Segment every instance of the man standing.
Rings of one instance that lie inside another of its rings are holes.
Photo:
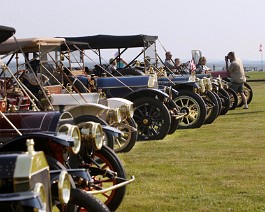
[[[226,68],[230,75],[232,85],[232,89],[236,92],[239,92],[241,96],[242,100],[244,104],[243,108],[246,109],[248,109],[247,99],[245,95],[243,90],[244,82],[246,82],[246,76],[245,78],[244,68],[242,63],[240,59],[235,57],[235,53],[233,52],[229,52],[227,56],[225,58],[226,64]],[[228,67],[228,58],[230,60],[230,64]]]

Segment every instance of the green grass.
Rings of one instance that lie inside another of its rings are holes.
[[[265,211],[265,100],[264,96],[265,86],[264,82],[250,83],[254,92],[254,96],[250,105],[250,109],[246,110],[239,108],[233,111],[229,111],[226,115],[218,117],[215,122],[209,125],[203,125],[200,129],[179,130],[162,140],[155,141],[137,142],[135,147],[128,153],[118,155],[121,159],[128,175],[134,175],[136,179],[133,183],[127,186],[127,193],[121,205],[117,211]]]
[[[246,75],[250,77],[251,78],[247,78],[247,80],[255,80],[260,79],[265,80],[265,71],[261,72],[246,72]]]

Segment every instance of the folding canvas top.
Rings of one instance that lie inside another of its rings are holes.
[[[15,29],[11,27],[3,26],[0,25],[0,43],[4,42],[5,41],[13,35],[14,35],[16,31]]]
[[[25,53],[36,52],[40,51],[39,50],[39,46],[59,46],[66,41],[65,40],[64,38],[21,38],[23,39],[9,39],[6,41],[0,44],[0,54],[6,54],[10,52],[18,50],[19,53],[20,51],[20,47]]]
[[[67,41],[71,41],[89,43],[89,48],[96,49],[104,49],[123,48],[144,47],[148,45],[153,44],[157,40],[158,36],[153,36],[141,34],[137,35],[128,35],[124,36],[106,35],[85,36],[81,37],[64,37]]]

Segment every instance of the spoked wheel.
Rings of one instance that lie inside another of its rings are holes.
[[[210,91],[207,91],[205,95],[202,96],[204,101],[206,105],[207,112],[206,117],[204,123],[205,124],[210,124],[218,117],[219,113],[219,103],[217,99],[214,94]]]
[[[109,208],[101,201],[95,197],[91,195],[80,189],[72,188],[71,190],[70,199],[67,205],[67,207],[66,205],[62,211],[69,212],[93,212],[110,212]]]
[[[233,89],[229,88],[225,90],[227,91],[226,92],[229,94],[230,102],[230,110],[233,110],[237,107],[238,103],[238,98],[236,93]]]
[[[104,174],[105,175],[101,174],[93,175],[96,173],[91,172],[92,177],[94,180],[94,184],[100,187],[105,188],[115,185],[119,183],[123,182],[123,179],[126,179],[126,174],[122,164],[118,157],[116,156],[115,152],[106,146],[103,146],[101,150],[96,151],[93,157],[93,161],[95,161],[96,162],[90,166],[95,167],[100,167],[101,170],[109,170],[117,173],[117,178],[112,179],[108,177]],[[107,192],[103,194],[96,195],[100,200],[106,204],[111,211],[115,211],[118,208],[122,201],[126,192],[126,187],[124,186],[108,192]]]
[[[153,98],[149,97],[144,97],[146,98],[141,97],[141,98],[135,100],[134,103],[134,115],[133,117],[138,126],[138,140],[157,140],[162,139],[166,136],[169,131],[171,123],[171,118],[168,110],[166,106],[158,99]]]
[[[197,128],[202,127],[200,126],[204,123],[206,116],[206,107],[204,102],[202,98],[197,94],[191,91],[185,90],[178,90],[179,94],[178,96],[174,98],[174,100],[181,113],[186,113],[186,115],[180,120],[178,128],[182,129]]]
[[[108,125],[104,120],[95,116],[89,115],[83,115],[85,116],[81,116],[74,119],[76,125],[80,128],[82,128],[82,125],[89,121],[96,122],[94,123],[99,123],[103,125]],[[104,132],[104,136],[103,141],[104,139],[104,144],[111,148],[112,150],[114,147],[114,139],[112,135],[108,133],[103,131]]]
[[[220,115],[225,115],[228,111],[230,108],[230,99],[229,95],[227,91],[223,89],[219,89],[217,95],[218,93],[218,95],[220,98],[222,103],[222,107]]]
[[[123,132],[123,136],[120,137],[122,138],[115,138],[114,143],[114,150],[116,153],[123,152],[129,152],[133,147],[134,146],[138,136],[137,127],[137,125],[133,118],[128,118],[124,120],[118,125],[118,129],[122,132]]]
[[[247,103],[249,104],[252,100],[253,97],[253,93],[252,89],[248,83],[244,83],[243,90],[244,93],[247,99]],[[243,105],[243,103],[241,95],[238,93],[237,92],[238,99],[238,103],[237,107],[242,107]]]

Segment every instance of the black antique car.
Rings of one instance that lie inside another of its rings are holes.
[[[33,211],[37,210],[42,211],[52,211],[53,203],[55,207],[55,201],[51,200],[54,198],[60,200],[59,205],[67,204],[70,198],[70,192],[71,188],[70,181],[70,177],[66,171],[60,171],[59,177],[56,180],[55,176],[51,176],[50,170],[45,155],[42,151],[34,151],[34,143],[33,139],[27,139],[27,152],[1,152],[0,155],[0,179],[1,183],[0,188],[0,206],[2,211]]]
[[[118,71],[110,75],[111,77],[104,77],[104,72],[108,74],[102,63],[101,51],[109,49],[118,49],[119,52],[118,57],[128,48],[143,48],[142,52],[153,44],[156,36],[141,35],[129,36],[119,36],[99,35],[97,36],[73,37],[66,37],[67,42],[79,42],[74,46],[78,47],[74,50],[81,52],[81,57],[84,59],[86,58],[85,50],[93,50],[99,55],[99,64],[96,64],[95,69],[87,74],[92,74],[92,81],[94,81],[94,87],[91,89],[100,90],[108,97],[120,97],[128,99],[134,103],[134,115],[133,117],[138,126],[139,140],[145,140],[162,139],[169,133],[173,133],[177,128],[179,121],[183,116],[178,110],[174,101],[170,98],[169,94],[173,93],[177,94],[177,90],[165,89],[171,91],[167,93],[163,90],[158,89],[157,78],[156,74],[145,75],[138,71],[138,76],[131,76],[136,71],[130,68]],[[91,88],[91,84],[84,72],[83,75],[79,75],[78,77],[85,86]],[[81,67],[85,67],[84,65],[85,61],[83,59]],[[93,78],[94,73],[97,77]],[[84,45],[85,42],[88,45]]]

